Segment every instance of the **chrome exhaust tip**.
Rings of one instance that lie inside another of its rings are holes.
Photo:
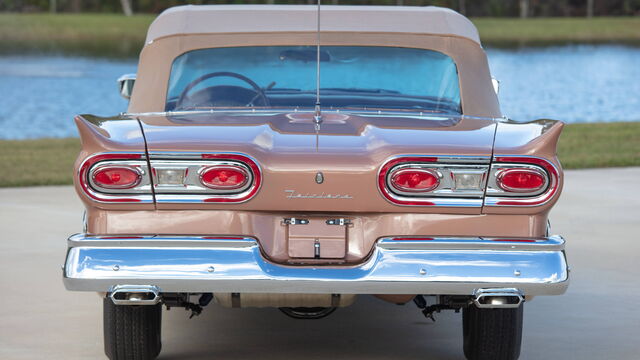
[[[491,288],[489,289],[479,289],[475,291],[473,301],[476,307],[481,308],[518,308],[524,301],[524,297],[521,291],[515,288]]]
[[[161,300],[159,287],[149,285],[119,285],[112,287],[109,296],[115,305],[157,305]]]

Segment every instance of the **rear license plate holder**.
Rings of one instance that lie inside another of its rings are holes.
[[[348,219],[341,218],[307,217],[305,218],[288,218],[283,220],[283,225],[287,226],[287,232],[288,254],[291,258],[314,259],[342,259],[346,256],[346,252],[348,236],[348,228],[351,223]]]

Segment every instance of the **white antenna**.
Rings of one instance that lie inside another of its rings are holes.
[[[316,64],[316,97],[314,122],[319,125],[322,121],[322,118],[320,104],[320,61],[321,57],[320,48],[320,18],[321,0],[317,0],[317,38],[316,51],[317,55]]]

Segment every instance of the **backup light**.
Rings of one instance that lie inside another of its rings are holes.
[[[483,190],[483,183],[484,173],[466,173],[454,172],[452,173],[454,181],[455,190]]]
[[[153,168],[156,174],[157,182],[156,186],[185,186],[185,180],[188,170],[185,168]]]

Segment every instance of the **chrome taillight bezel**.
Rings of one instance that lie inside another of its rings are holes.
[[[198,171],[199,175],[200,183],[204,186],[211,189],[215,190],[224,191],[237,191],[239,192],[245,190],[250,184],[252,180],[252,176],[249,169],[245,166],[239,163],[236,164],[212,165],[203,168]],[[244,181],[238,185],[230,186],[219,186],[207,184],[204,180],[204,177],[207,172],[213,170],[218,170],[221,169],[228,169],[240,172],[244,175]]]
[[[484,205],[488,207],[507,207],[511,206],[524,207],[540,206],[549,202],[555,195],[558,191],[560,186],[560,173],[557,167],[550,161],[546,159],[532,156],[510,155],[495,156],[492,164]],[[526,169],[544,174],[546,180],[544,185],[538,190],[526,192],[510,191],[506,190],[499,186],[496,180],[500,173],[506,169]]]
[[[387,178],[387,183],[390,188],[394,189],[394,192],[409,194],[423,193],[427,193],[432,191],[436,189],[440,184],[443,174],[434,169],[427,168],[413,167],[404,167],[406,168],[393,169],[389,174]],[[397,183],[394,179],[399,176],[405,172],[422,172],[427,174],[435,178],[436,180],[435,184],[427,188],[423,189],[412,189],[401,185]]]
[[[544,192],[548,187],[550,182],[548,173],[542,167],[533,164],[513,163],[493,163],[491,169],[489,179],[487,186],[487,196],[523,197],[534,197]],[[543,176],[544,180],[544,184],[538,189],[527,191],[528,190],[509,189],[500,183],[500,179],[504,174],[511,170],[530,171]]]
[[[525,168],[519,166],[517,167],[506,167],[496,171],[494,180],[499,188],[503,190],[507,193],[520,194],[520,195],[529,193],[533,193],[535,195],[544,191],[549,182],[548,176],[544,170],[540,168],[530,166]],[[531,189],[526,189],[516,188],[506,185],[502,179],[511,172],[521,172],[533,174],[540,176],[543,180],[541,185],[535,188]]]
[[[510,206],[529,207],[543,205],[552,200],[559,190],[560,184],[560,172],[554,163],[544,158],[529,156],[507,155],[494,157],[492,162],[490,157],[462,156],[421,156],[413,155],[395,157],[386,161],[378,172],[378,189],[382,196],[391,203],[401,206],[475,207],[506,207]],[[389,181],[388,175],[403,167],[429,169],[442,174],[441,181],[437,187],[428,192],[406,192],[394,191]],[[526,192],[509,192],[499,187],[496,178],[501,170],[510,168],[525,169],[544,175],[545,183],[538,190]],[[476,174],[482,177],[482,190],[470,191],[455,188],[455,174]]]
[[[162,203],[238,203],[247,201],[255,195],[261,186],[261,170],[257,163],[251,158],[243,154],[231,153],[170,153],[154,154],[149,161],[143,152],[129,153],[114,152],[94,154],[83,161],[79,168],[77,178],[80,186],[85,194],[93,201],[104,203],[151,203],[155,202]],[[205,186],[200,179],[202,170],[217,166],[226,166],[241,170],[247,174],[246,181],[241,186],[227,189],[216,189]],[[93,174],[97,171],[109,167],[128,168],[137,172],[140,176],[138,183],[131,187],[102,187],[93,180]],[[184,183],[167,185],[158,184],[157,169],[183,169],[185,174]]]
[[[182,153],[174,152],[152,152],[149,157],[152,168],[164,166],[174,166],[178,164],[184,164],[189,166],[189,179],[194,179],[183,187],[170,187],[154,186],[155,197],[157,204],[206,203],[242,203],[250,200],[257,194],[262,184],[262,171],[256,160],[246,154],[236,153],[198,153],[186,152]],[[239,167],[248,174],[247,182],[238,188],[230,189],[215,189],[207,187],[199,180],[203,168],[207,168],[213,166],[228,166]]]
[[[89,178],[90,185],[95,189],[112,190],[116,191],[123,190],[128,190],[133,189],[137,187],[141,184],[143,175],[145,174],[145,171],[140,168],[142,167],[138,164],[129,165],[119,164],[120,163],[115,164],[111,163],[112,164],[94,166],[90,171]],[[104,171],[113,170],[115,169],[126,169],[131,171],[137,174],[137,178],[135,182],[131,184],[127,185],[109,185],[99,184],[96,180],[97,173]]]
[[[378,188],[383,197],[388,201],[396,205],[405,206],[437,206],[460,207],[481,207],[483,202],[484,190],[486,183],[486,177],[489,170],[490,157],[466,156],[414,156],[401,156],[389,159],[380,169],[378,175]],[[439,182],[437,186],[427,191],[403,191],[395,188],[391,182],[391,177],[395,173],[405,169],[421,169],[438,174]],[[478,190],[457,189],[455,179],[456,174],[473,174],[480,178]]]
[[[85,159],[81,164],[78,169],[77,179],[80,187],[88,198],[99,203],[153,203],[153,196],[146,157],[143,152],[109,152],[95,154]],[[128,188],[111,188],[103,187],[93,181],[93,174],[98,170],[108,166],[135,168],[140,175],[140,180],[136,186]]]
[[[387,186],[395,193],[403,194],[407,195],[424,194],[429,193],[436,189],[440,186],[441,180],[443,176],[442,172],[438,171],[433,168],[428,168],[417,166],[408,165],[406,166],[399,166],[391,170],[387,178]],[[400,175],[404,172],[410,172],[408,171],[419,172],[423,172],[428,174],[436,178],[436,183],[428,188],[418,190],[407,188],[395,183],[394,178]]]
[[[158,160],[152,159],[151,161],[153,182],[156,195],[171,194],[177,195],[184,194],[202,195],[211,194],[237,194],[245,192],[250,187],[254,177],[250,168],[246,165],[239,161],[219,160],[198,160],[194,159],[190,160],[178,160],[166,159]],[[210,187],[203,183],[201,178],[204,171],[214,167],[231,167],[240,169],[247,174],[247,181],[239,187],[223,189]],[[158,171],[167,169],[184,171],[185,175],[183,184],[163,184],[159,182]]]

